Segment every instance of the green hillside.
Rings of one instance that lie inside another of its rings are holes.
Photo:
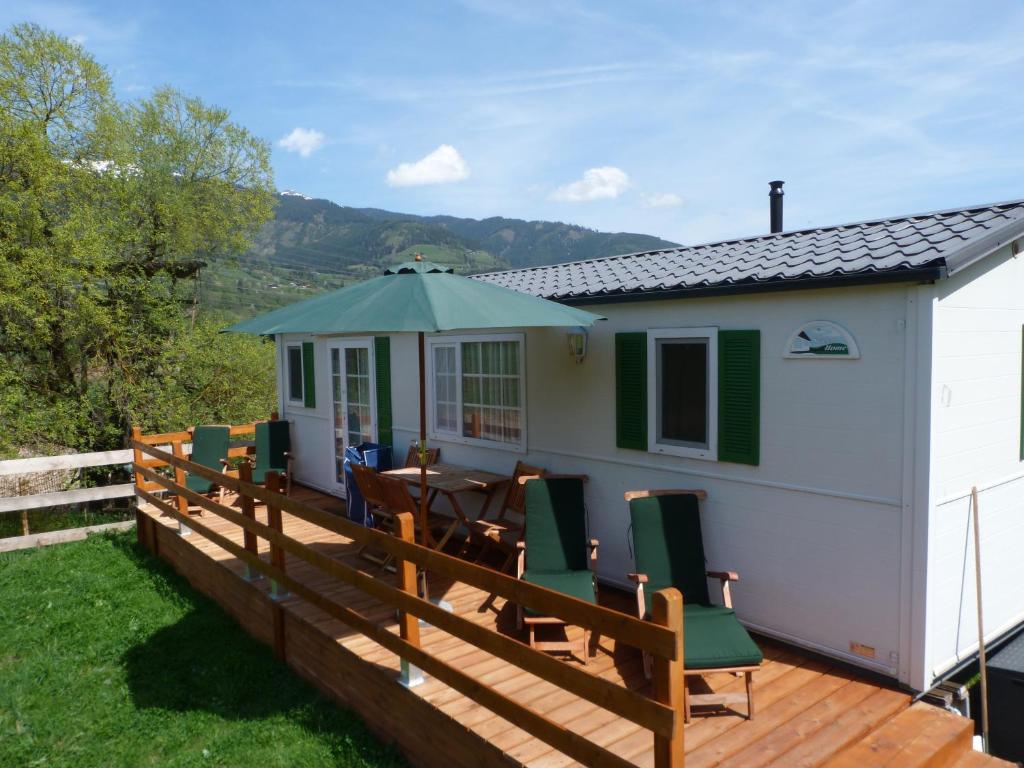
[[[463,274],[556,263],[668,247],[675,244],[648,235],[625,233],[605,233],[569,224],[496,217],[480,220],[443,216],[425,217],[373,209],[357,209],[288,192],[279,195],[274,219],[261,229],[251,250],[234,261],[212,263],[203,273],[201,287],[203,304],[238,317],[249,316],[381,273],[386,266],[412,259],[417,251],[432,261],[448,265]]]

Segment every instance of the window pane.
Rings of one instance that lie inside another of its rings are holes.
[[[515,407],[519,407],[519,378],[505,377],[502,380],[502,398],[503,402],[506,406]]]
[[[456,367],[455,362],[455,345],[433,346],[434,382],[434,425],[437,430],[447,432],[457,432]]]
[[[461,345],[462,351],[462,364],[463,372],[469,374],[480,372],[480,342],[468,342]]]
[[[300,347],[288,347],[289,400],[303,400],[303,387],[302,353]]]
[[[519,343],[514,341],[490,341],[486,342],[464,342],[460,347],[463,356],[462,395],[462,426],[463,436],[500,442],[519,442],[521,438],[521,409],[519,358]]]
[[[708,342],[702,338],[681,340],[663,340],[658,342],[658,441],[685,445],[706,446],[708,442]]]

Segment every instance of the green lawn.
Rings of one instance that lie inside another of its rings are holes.
[[[0,554],[0,766],[290,766],[401,766],[402,758],[373,738],[358,716],[331,703],[275,658],[269,648],[252,639],[212,602],[189,587],[184,580],[135,545],[133,531],[30,551]]]

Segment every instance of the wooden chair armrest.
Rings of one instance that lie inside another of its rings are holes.
[[[723,604],[728,608],[733,608],[730,586],[730,582],[738,581],[739,577],[736,572],[726,571],[706,571],[708,578],[715,578],[721,581]]]
[[[707,491],[700,489],[658,489],[656,490],[643,490],[627,491],[624,495],[625,501],[629,502],[634,499],[671,495],[694,495],[700,500],[707,500]]]
[[[589,476],[584,474],[552,474],[536,475],[524,475],[517,478],[517,482],[522,485],[531,480],[538,479],[578,479],[585,483],[589,482]]]
[[[637,584],[641,584],[648,583],[649,579],[646,574],[638,573],[630,573],[626,575],[630,580]]]

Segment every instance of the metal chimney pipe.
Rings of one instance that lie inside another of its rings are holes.
[[[778,233],[783,231],[783,198],[784,194],[783,189],[784,181],[778,180],[768,182],[770,185],[770,229],[771,233]]]

